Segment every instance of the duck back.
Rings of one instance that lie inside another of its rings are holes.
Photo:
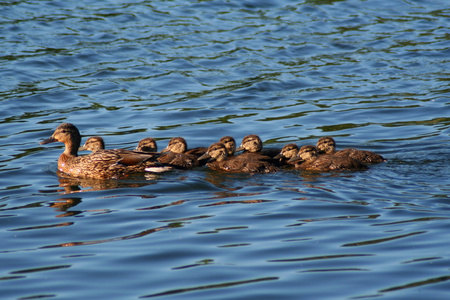
[[[207,163],[207,166],[214,170],[218,170],[230,172],[253,173],[270,173],[277,172],[278,168],[272,164],[266,161],[256,160],[247,160],[236,157],[234,158],[228,159],[224,161],[215,161]]]
[[[191,168],[200,166],[199,165],[199,161],[198,161],[196,156],[189,154],[185,153],[181,153],[167,152],[158,157],[158,162],[172,166],[176,168],[185,169]]]
[[[366,163],[380,163],[386,161],[381,155],[370,151],[351,148],[347,148],[336,152],[334,154],[335,156],[344,157],[348,157],[359,160],[360,161]]]
[[[369,168],[366,165],[360,161],[349,157],[329,155],[320,155],[315,159],[306,161],[295,165],[297,169],[326,172],[327,171],[342,171],[349,170],[347,171],[365,170]]]

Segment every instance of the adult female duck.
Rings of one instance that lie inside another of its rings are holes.
[[[58,126],[51,137],[41,142],[40,144],[46,144],[54,142],[61,142],[65,144],[65,149],[58,159],[58,169],[62,172],[75,177],[103,179],[112,178],[122,178],[134,173],[147,171],[160,172],[168,169],[157,162],[154,154],[139,153],[134,151],[121,149],[105,150],[98,150],[88,155],[82,156],[78,156],[78,150],[80,146],[81,138],[79,131],[73,124],[68,123],[64,123]]]

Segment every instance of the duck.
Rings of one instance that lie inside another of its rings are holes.
[[[297,169],[313,171],[325,172],[332,171],[342,171],[346,170],[351,171],[364,170],[368,169],[367,165],[358,160],[354,159],[350,157],[330,155],[325,154],[320,156],[317,149],[314,145],[305,145],[300,148],[296,156],[290,159],[290,163],[295,162],[295,168]]]
[[[138,144],[134,150],[136,151],[143,152],[157,152],[157,145],[155,139],[154,139],[150,137],[146,137],[148,138],[141,139]]]
[[[381,155],[367,150],[363,150],[351,148],[347,148],[342,150],[336,151],[336,145],[335,141],[332,137],[326,136],[328,137],[323,137],[319,139],[316,146],[320,154],[327,154],[336,156],[349,157],[359,160],[364,163],[371,164],[384,162],[387,160]]]
[[[105,143],[103,138],[99,136],[94,136],[87,139],[83,146],[79,147],[78,151],[90,151],[95,152],[99,150],[104,150],[105,148]]]
[[[275,150],[271,149],[269,150],[263,149],[263,145],[262,141],[258,135],[252,134],[244,137],[240,145],[236,150],[236,152],[243,151],[243,153],[237,156],[245,159],[262,160],[267,161],[273,164],[276,164],[275,156],[280,153],[280,150]]]
[[[235,139],[231,136],[223,136],[218,142],[224,144],[227,150],[228,156],[232,156],[235,154],[236,148],[236,143]]]
[[[273,158],[277,160],[281,163],[279,164],[288,165],[293,165],[296,163],[294,162],[289,162],[289,160],[296,156],[299,150],[299,146],[294,143],[290,143],[283,146],[283,147],[278,155],[277,155]]]
[[[57,127],[53,134],[48,138],[38,143],[41,145],[56,142],[61,142],[65,144],[64,152],[60,156],[58,160],[58,170],[63,173],[74,177],[100,179],[115,179],[124,178],[134,173],[143,172],[147,169],[147,171],[160,172],[168,170],[167,166],[162,166],[156,159],[156,155],[136,152],[129,150],[120,149],[106,150],[97,150],[90,154],[82,156],[77,155],[80,147],[81,139],[80,133],[76,126],[70,123],[63,123]]]
[[[170,165],[177,168],[186,169],[200,166],[202,161],[197,159],[201,156],[206,152],[206,148],[202,147],[192,149],[188,150],[186,140],[181,137],[175,137],[170,140],[167,147],[161,151],[162,154],[158,158],[158,162],[165,164]]]
[[[90,151],[94,152],[100,150],[105,150],[105,143],[103,138],[99,136],[94,136],[87,139],[84,145],[79,148],[79,151]],[[120,151],[146,152],[147,153],[157,153],[157,146],[155,140],[152,138],[145,138],[140,140],[137,146],[134,150],[130,150],[120,149]],[[119,151],[119,148],[114,150]]]
[[[208,147],[206,152],[198,159],[208,159],[208,162],[206,164],[210,169],[218,171],[222,171],[240,173],[270,173],[277,172],[278,168],[269,162],[262,160],[240,158],[242,157],[238,156],[229,157],[227,147],[222,143],[218,142],[213,144]]]

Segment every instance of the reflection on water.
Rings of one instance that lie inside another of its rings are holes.
[[[70,209],[81,203],[81,198],[61,198],[49,204],[51,205],[49,206],[55,209],[55,211],[62,212],[61,214],[55,216],[58,217],[65,217],[74,216],[79,214],[83,212],[81,211],[68,210]]]
[[[58,189],[54,190],[44,190],[40,192],[47,192],[45,193],[57,192],[63,194],[68,194],[78,192],[83,192],[105,190],[127,187],[131,188],[136,187],[141,187],[147,185],[154,184],[156,183],[151,181],[158,179],[159,175],[153,174],[145,174],[145,177],[141,177],[136,175],[133,181],[133,178],[126,180],[104,180],[85,178],[73,178],[67,177],[67,175],[57,170],[58,180],[59,182]]]
[[[41,247],[43,248],[67,247],[77,246],[90,245],[105,243],[120,241],[125,240],[138,238],[143,237],[150,234],[164,230],[176,228],[182,225],[178,223],[172,223],[167,226],[163,226],[155,228],[148,229],[137,233],[124,236],[117,237],[106,239],[86,241],[76,242],[69,242],[53,245],[49,245]]]
[[[446,1],[323,1],[176,1],[49,1],[29,1],[2,2],[0,73],[0,174],[0,288],[4,299],[68,298],[139,298],[186,297],[198,299],[362,299],[367,298],[448,299],[449,282],[447,233],[449,224],[450,158],[448,151],[450,127],[448,104],[449,9]],[[359,148],[382,154],[388,161],[363,172],[315,173],[284,169],[274,174],[228,174],[203,168],[176,170],[162,174],[140,174],[125,180],[72,179],[56,171],[55,163],[64,146],[39,147],[38,143],[63,122],[75,123],[86,139],[91,136],[104,136],[108,148],[134,148],[143,137],[155,137],[161,150],[172,137],[184,136],[190,148],[212,144],[227,134],[239,141],[248,134],[259,134],[266,148],[279,148],[288,143],[315,144],[321,136],[334,136],[340,149]]]

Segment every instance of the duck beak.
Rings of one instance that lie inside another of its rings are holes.
[[[85,151],[86,149],[86,147],[84,146],[80,146],[82,147],[79,147],[78,151]]]
[[[199,161],[202,160],[207,159],[212,157],[206,152],[207,153],[205,153],[199,157],[198,158],[197,160]]]
[[[299,156],[295,156],[293,157],[287,161],[289,162],[287,163],[291,163],[300,162],[304,160]]]
[[[170,152],[168,148],[167,147],[163,149],[159,152],[162,154],[165,153]]]
[[[275,159],[279,159],[284,158],[284,155],[281,153],[277,155],[273,158]]]
[[[235,151],[235,152],[239,152],[240,151],[245,150],[243,146],[241,144]]]
[[[51,138],[46,139],[39,143],[39,145],[47,144],[49,143],[58,142],[58,140],[57,140],[53,137],[49,137]]]

